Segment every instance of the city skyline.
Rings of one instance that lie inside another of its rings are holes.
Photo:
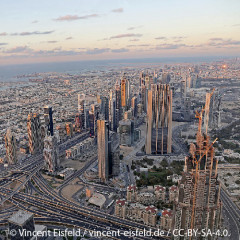
[[[175,0],[170,2],[162,1],[91,1],[91,5],[86,1],[76,1],[70,0],[66,6],[66,1],[43,1],[39,2],[26,0],[19,2],[13,0],[9,2],[1,3],[0,18],[3,25],[0,32],[0,65],[27,63],[90,60],[160,57],[237,56],[240,49],[240,17],[238,13],[240,2],[235,0],[227,1],[206,1],[196,2],[185,0],[180,2]]]

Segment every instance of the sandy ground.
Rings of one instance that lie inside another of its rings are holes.
[[[65,160],[61,162],[61,165],[65,168],[73,168],[77,170],[79,170],[84,167],[84,164],[85,166],[86,162],[81,162],[77,160],[75,160],[65,159]]]
[[[76,179],[72,181],[72,183],[62,189],[62,195],[69,200],[77,202],[72,198],[73,195],[81,189],[84,187],[82,185],[78,185],[77,182],[80,180],[76,178]]]

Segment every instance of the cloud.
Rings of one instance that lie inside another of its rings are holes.
[[[7,45],[9,44],[7,43],[1,43],[0,41],[0,46]]]
[[[111,38],[109,39],[123,38],[136,37],[140,37],[143,35],[141,34],[136,34],[130,33],[128,34],[121,34],[109,37]]]
[[[112,12],[117,13],[122,13],[123,12],[123,8],[116,8],[118,9],[113,9]]]
[[[32,24],[39,23],[37,22],[39,21],[36,20],[32,21]]]
[[[186,38],[186,36],[173,36],[172,39],[182,39]]]
[[[92,14],[88,15],[81,16],[75,15],[67,15],[59,17],[56,19],[53,20],[57,21],[74,21],[76,20],[85,19],[99,17],[99,15],[97,14]]]
[[[235,27],[239,27],[240,25],[240,24],[235,24],[231,26]]]
[[[128,41],[135,42],[139,41],[139,39],[131,39]]]
[[[111,52],[116,53],[120,53],[127,52],[130,50],[125,48],[121,48],[119,49],[112,49]]]
[[[163,37],[157,37],[154,39],[159,40],[167,40],[167,38],[162,36]]]
[[[24,53],[29,52],[27,53],[32,52],[32,49],[26,46],[18,46],[13,48],[3,51],[5,52],[3,53]]]
[[[156,49],[177,49],[183,47],[187,47],[187,45],[183,44],[159,44],[161,45],[157,45]]]
[[[208,40],[211,41],[205,44],[205,45],[209,46],[218,47],[232,47],[240,45],[240,41],[236,40],[228,39],[216,38],[212,38]]]
[[[57,43],[59,41],[55,41],[54,40],[50,41],[47,41],[47,43]]]
[[[89,55],[94,54],[99,54],[107,52],[111,51],[110,50],[110,48],[95,48],[93,49],[89,49],[86,51],[84,52],[87,54],[91,54]]]
[[[68,37],[64,40],[69,40],[74,39],[72,37]]]
[[[224,39],[220,38],[211,38],[208,40],[213,41],[222,41]]]
[[[143,27],[142,25],[138,25],[140,26],[130,27],[126,30],[135,30],[135,29]]]
[[[6,36],[8,34],[6,32],[2,32],[1,34],[0,32],[0,36]]]
[[[45,35],[53,33],[55,31],[51,30],[53,31],[47,31],[39,32],[41,31],[26,32],[15,33],[11,33],[10,35],[15,36],[19,35],[17,36],[22,36],[37,35]]]

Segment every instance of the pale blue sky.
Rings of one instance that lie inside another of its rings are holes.
[[[1,0],[0,5],[0,64],[52,61],[68,61],[73,60],[154,57],[181,56],[237,56],[240,52],[240,0],[234,0],[151,0],[57,0]]]

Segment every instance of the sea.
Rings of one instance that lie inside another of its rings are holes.
[[[222,60],[223,57],[178,57],[173,58],[154,58],[132,59],[119,59],[109,60],[87,61],[61,62],[41,63],[24,64],[12,65],[8,65],[0,66],[0,82],[11,82],[28,81],[28,78],[16,78],[16,76],[36,73],[53,72],[75,74],[88,71],[94,71],[105,70],[110,68],[114,68],[121,67],[148,66],[175,63],[192,63],[209,62],[217,60]]]

